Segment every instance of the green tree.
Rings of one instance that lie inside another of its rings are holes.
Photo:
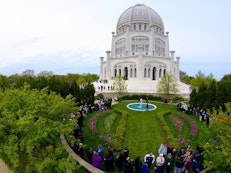
[[[180,81],[183,81],[187,76],[186,72],[182,71],[180,71]]]
[[[177,81],[172,74],[168,73],[164,73],[166,74],[162,77],[157,86],[157,92],[162,93],[167,95],[167,99],[170,99],[170,95],[173,94],[177,94],[175,93],[179,92]]]
[[[60,133],[64,133],[67,136],[76,126],[77,120],[75,119],[66,123],[62,123],[63,118],[70,119],[70,112],[74,112],[76,109],[76,105],[74,99],[69,94],[65,99],[58,95],[54,92],[50,92],[47,88],[40,90],[32,89],[26,84],[22,89],[7,89],[3,92],[0,92],[0,156],[9,166],[13,171],[18,173],[29,172],[39,172],[43,173],[58,172],[73,172],[77,170],[78,166],[75,160],[69,158],[60,141]]]
[[[222,78],[218,84],[217,97],[219,107],[220,106],[222,106],[223,110],[225,110],[225,108],[224,103],[231,102],[231,74],[229,75],[227,75]]]
[[[127,91],[127,87],[126,82],[122,76],[116,76],[113,82],[112,89],[118,93],[118,97],[120,98],[122,93],[125,93]]]
[[[7,77],[2,75],[0,75],[0,89],[3,89],[7,87]]]
[[[24,73],[23,71],[21,75],[24,76],[29,76],[34,77],[35,75],[35,71],[30,69],[25,70]]]
[[[198,95],[196,89],[193,89],[190,95],[190,102],[189,100],[190,105],[192,105],[196,107],[198,106],[198,98],[199,100]]]
[[[208,87],[206,91],[206,99],[204,101],[204,106],[207,110],[208,109],[212,110],[213,107],[218,108],[220,107],[217,107],[217,83],[214,79],[211,84]]]
[[[36,75],[39,76],[44,76],[42,77],[52,76],[55,74],[51,71],[43,70],[45,71],[42,71]]]
[[[93,104],[94,102],[94,98],[95,90],[93,84],[88,83],[83,89],[81,89],[82,98],[81,103],[83,104],[87,103],[90,104],[88,103]]]
[[[224,113],[222,109],[218,110],[220,111],[212,110],[214,111],[210,113],[210,118],[211,120],[210,125],[210,129],[208,133],[210,140],[203,146],[204,150],[202,154],[204,159],[204,163],[205,167],[212,167],[214,171],[212,172],[220,173],[227,172],[231,172],[231,159],[230,155],[231,151],[231,127],[230,129],[231,119],[230,115],[231,109],[231,102],[225,104],[226,110]]]
[[[207,109],[204,107],[205,100],[207,100],[207,95],[206,90],[207,92],[207,85],[206,87],[205,83],[202,82],[198,89],[197,96],[198,100],[197,101],[199,107]]]
[[[215,80],[212,74],[209,74],[207,77],[200,69],[197,74],[195,76],[190,82],[190,84],[193,90],[194,88],[197,89],[198,89],[203,82],[207,87],[213,80]]]

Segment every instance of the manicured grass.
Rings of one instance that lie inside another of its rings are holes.
[[[128,116],[127,128],[126,132],[126,136],[124,144],[126,146],[131,150],[130,155],[133,159],[134,157],[139,156],[143,157],[143,156],[151,151],[156,155],[157,149],[158,151],[158,147],[163,141],[164,143],[164,136],[161,135],[162,131],[156,115],[156,111],[149,112],[145,112],[129,111]]]
[[[190,127],[189,122],[182,118],[179,114],[183,114],[182,112],[178,112],[175,105],[171,105],[159,102],[149,102],[157,106],[157,109],[153,111],[134,111],[127,108],[127,104],[131,103],[136,101],[129,101],[125,102],[122,102],[113,106],[113,108],[118,109],[124,112],[127,112],[128,116],[125,139],[124,143],[124,147],[128,147],[130,151],[129,155],[133,160],[137,156],[141,156],[142,159],[148,152],[152,151],[157,158],[159,145],[167,140],[164,138],[162,128],[160,125],[159,119],[157,117],[157,113],[165,111],[170,111],[172,115],[176,116],[182,120],[184,125],[183,130],[180,135],[185,138],[189,139],[188,144],[192,146],[194,150],[201,141],[203,143],[207,140],[205,131],[207,131],[207,126],[204,122],[200,122],[198,118],[194,115],[185,115],[189,116],[192,120],[196,122],[198,126],[198,135],[192,139],[190,136]],[[100,138],[100,136],[109,134],[113,137],[115,133],[121,117],[121,115],[117,113],[115,117],[114,116],[115,112],[111,113],[107,113],[101,116],[97,120],[97,132],[92,132],[89,127],[89,122],[92,117],[100,111],[96,111],[91,114],[84,120],[84,124],[83,128],[85,140],[84,142],[86,147],[91,146],[94,150],[99,143],[103,144],[105,150],[110,143]],[[176,138],[179,134],[171,119],[170,121],[169,115],[165,115],[164,118],[167,124]],[[110,124],[105,129],[105,121]],[[112,123],[110,116],[115,118]],[[115,156],[118,154],[115,152]]]

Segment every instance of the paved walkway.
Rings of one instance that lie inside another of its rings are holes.
[[[0,173],[12,173],[12,170],[11,172],[5,163],[4,163],[2,159],[0,159]]]

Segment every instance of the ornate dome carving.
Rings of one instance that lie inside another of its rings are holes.
[[[133,24],[138,24],[140,23],[149,25],[149,27],[154,25],[160,27],[164,32],[164,25],[162,20],[159,14],[151,8],[143,4],[136,4],[136,5],[129,8],[121,14],[121,15],[117,23],[117,30],[122,27],[127,25],[131,26]]]

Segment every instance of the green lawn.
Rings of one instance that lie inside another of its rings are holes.
[[[128,101],[126,102],[122,102],[113,106],[112,110],[115,108],[127,112],[128,116],[126,134],[124,143],[124,147],[128,147],[130,151],[129,156],[133,159],[137,156],[141,156],[142,159],[146,153],[147,155],[151,150],[157,158],[157,152],[160,144],[166,141],[165,136],[163,136],[162,130],[159,119],[157,117],[157,113],[165,111],[171,111],[171,114],[181,119],[184,125],[184,129],[180,135],[184,138],[186,138],[190,141],[185,145],[190,144],[194,149],[201,142],[205,143],[206,137],[207,125],[203,122],[199,121],[198,117],[191,115],[184,114],[197,123],[198,129],[198,136],[191,138],[189,134],[190,130],[189,122],[183,119],[178,115],[183,113],[176,110],[176,105],[171,105],[158,102],[150,102],[157,106],[157,109],[152,111],[134,111],[127,108],[127,104],[128,104],[134,101]],[[99,136],[109,136],[113,138],[113,136],[115,133],[121,117],[122,115],[109,112],[101,116],[97,119],[97,131],[93,133],[89,127],[89,122],[91,118],[99,112],[95,111],[87,117],[84,121],[84,127],[83,127],[85,142],[85,148],[91,146],[94,150],[100,142],[105,148],[110,144]],[[176,138],[179,134],[179,133],[174,125],[174,123],[170,120],[169,115],[165,115],[164,118],[168,126]],[[110,124],[105,125],[105,121]],[[115,151],[115,155],[117,154]]]

